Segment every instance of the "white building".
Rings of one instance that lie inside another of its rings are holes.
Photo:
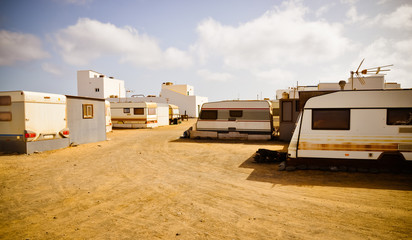
[[[119,80],[112,77],[108,77],[103,74],[90,70],[81,70],[77,72],[77,79],[78,95],[81,96],[97,98],[108,98],[113,97],[122,98],[126,97],[126,93],[124,84],[124,80]]]
[[[208,102],[208,98],[194,95],[194,87],[186,84],[176,85],[170,82],[162,83],[162,85],[160,96],[156,96],[150,95],[145,97],[142,95],[132,95],[131,97],[118,99],[114,98],[109,99],[110,102],[148,102],[165,103],[172,104],[178,106],[181,115],[185,114],[191,117],[198,117],[203,103]]]
[[[380,74],[375,74],[377,75],[365,76],[361,78],[354,76],[352,82],[352,78],[348,78],[347,82],[341,80],[341,85],[343,82],[343,90],[372,90],[395,89],[399,89],[401,88],[400,84],[391,82],[385,82],[384,75]],[[290,99],[299,99],[299,92],[304,91],[332,91],[337,90],[335,91],[341,90],[341,86],[337,83],[320,83],[316,86],[300,86],[287,89],[281,89],[276,91],[276,99],[282,99],[284,93],[287,93]]]
[[[208,102],[208,98],[194,95],[194,90],[193,86],[187,85],[186,84],[180,85],[175,85],[171,82],[167,82],[162,84],[161,92],[160,93],[160,97],[165,98],[167,103],[173,104],[178,106],[181,114],[185,114],[191,117],[198,117],[203,103]]]
[[[345,90],[372,90],[395,89],[399,89],[401,88],[400,84],[396,83],[389,83],[385,82],[384,75],[380,74],[376,74],[378,75],[364,76],[359,78],[359,77],[354,76],[352,82],[352,78],[348,78],[348,82],[345,82],[344,89]],[[340,90],[341,88],[339,84],[340,83],[319,83],[318,88],[318,90]]]

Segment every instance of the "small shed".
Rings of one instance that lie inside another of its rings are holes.
[[[106,121],[105,108],[106,108],[104,99],[75,96],[70,96],[66,95],[67,101],[67,114],[68,126],[70,130],[70,143],[82,144],[86,143],[102,141],[106,140]]]

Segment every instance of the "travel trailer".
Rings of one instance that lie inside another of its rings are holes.
[[[111,102],[110,110],[111,108],[112,121],[113,127],[122,128],[153,128],[155,127],[169,125],[169,105],[164,103],[144,102]]]
[[[106,132],[112,132],[112,122],[111,117],[110,102],[107,100],[105,100],[105,111],[106,127]]]
[[[310,98],[306,103],[298,119],[288,150],[288,156],[291,162],[297,159],[304,160],[309,164],[312,160],[323,159],[339,159],[349,163],[349,160],[379,160],[376,162],[383,163],[390,161],[403,162],[412,161],[412,89],[402,90],[374,90],[340,91]]]
[[[104,99],[96,98],[73,96],[66,95],[67,103],[67,116],[68,126],[70,130],[70,143],[77,144],[81,144],[93,142],[97,142],[106,140],[106,122],[105,109],[106,107]]]
[[[6,92],[0,92],[0,151],[5,152],[14,152],[32,154],[30,153],[57,149],[69,146],[69,131],[67,123],[66,108],[66,96],[62,95],[36,92],[22,91],[8,91]]]
[[[234,100],[232,101],[224,101],[204,103],[202,106],[200,116],[195,126],[197,132],[191,136],[200,136],[204,135],[207,137],[223,139],[228,138],[238,138],[267,140],[271,139],[273,130],[273,124],[272,107],[270,102],[265,100]]]
[[[174,124],[178,124],[180,120],[180,118],[179,107],[175,105],[171,104],[169,104],[169,123],[170,125]]]

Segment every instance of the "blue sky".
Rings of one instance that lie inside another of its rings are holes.
[[[126,88],[137,94],[159,94],[161,83],[169,81],[178,84],[187,84],[195,86],[195,94],[208,97],[211,101],[227,99],[254,99],[262,97],[274,98],[276,90],[298,85],[315,85],[321,82],[336,82],[349,78],[349,72],[356,69],[361,60],[366,58],[362,68],[394,64],[386,78],[387,82],[400,82],[403,88],[412,88],[412,3],[408,1],[378,0],[351,0],[271,1],[267,0],[249,1],[244,0],[210,1],[156,1],[136,0],[132,1],[62,0],[16,1],[2,0],[0,4],[0,90],[24,90],[77,95],[76,70],[90,69],[125,81]]]

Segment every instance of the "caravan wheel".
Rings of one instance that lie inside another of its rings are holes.
[[[380,169],[386,169],[398,171],[402,171],[403,167],[406,165],[406,161],[402,154],[399,152],[384,152],[379,156],[378,160],[378,164]]]

